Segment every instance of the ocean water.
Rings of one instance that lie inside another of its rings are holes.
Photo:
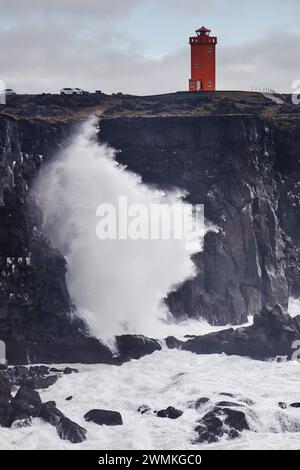
[[[190,449],[300,449],[300,409],[292,409],[282,410],[277,403],[283,401],[288,403],[300,401],[299,380],[300,366],[299,362],[261,362],[235,356],[215,355],[198,356],[193,353],[175,350],[162,350],[137,361],[133,360],[121,366],[99,365],[78,365],[80,374],[65,375],[52,387],[41,392],[42,401],[55,400],[58,408],[70,418],[87,429],[87,440],[80,444],[72,444],[59,438],[54,427],[35,418],[31,427],[20,429],[0,429],[0,449],[7,449]],[[192,443],[195,436],[193,430],[198,419],[212,407],[214,403],[224,398],[219,393],[232,393],[241,399],[249,399],[255,402],[253,406],[245,408],[248,422],[252,430],[243,432],[241,438],[234,440],[223,438],[217,444],[197,445]],[[107,427],[85,422],[83,415],[93,408],[109,409],[121,412],[124,424],[116,427]],[[169,406],[174,406],[184,411],[183,415],[176,420],[164,419],[151,415],[142,415],[137,412],[139,405],[147,405],[156,410]],[[201,397],[211,398],[211,403],[200,411],[188,407],[188,403]],[[72,401],[66,401],[66,397],[73,395]]]

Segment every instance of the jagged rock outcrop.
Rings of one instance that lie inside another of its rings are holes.
[[[280,306],[276,306],[272,308],[265,306],[261,313],[254,316],[253,325],[235,329],[232,328],[209,334],[196,337],[181,344],[181,349],[200,354],[210,354],[225,353],[229,355],[234,355],[245,356],[260,360],[274,359],[278,356],[283,356],[290,360],[295,351],[295,341],[299,341],[300,335],[300,315],[294,318],[283,312]]]

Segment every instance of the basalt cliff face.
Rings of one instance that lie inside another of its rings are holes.
[[[206,235],[204,251],[194,258],[198,271],[196,278],[188,281],[168,296],[167,302],[172,313],[178,318],[193,317],[205,317],[211,324],[225,325],[229,323],[238,324],[246,321],[248,316],[258,312],[264,304],[280,304],[287,308],[289,290],[286,275],[285,244],[278,214],[279,193],[274,172],[276,154],[272,130],[267,120],[255,117],[213,116],[209,117],[182,117],[109,119],[102,121],[100,136],[122,151],[117,158],[131,170],[141,175],[145,182],[163,187],[178,187],[187,191],[189,202],[204,204],[206,219],[216,228]]]
[[[19,120],[9,117],[0,117],[0,335],[0,339],[6,343],[8,362],[21,364],[43,362],[79,362],[84,358],[89,362],[97,362],[97,356],[109,361],[112,354],[94,339],[85,337],[82,332],[84,325],[72,316],[72,305],[65,280],[66,262],[56,248],[51,245],[41,228],[43,216],[30,192],[31,184],[40,167],[56,154],[74,129],[75,124],[64,124]]]
[[[99,140],[110,144],[119,151],[116,158],[131,170],[141,175],[146,183],[163,188],[177,187],[186,190],[189,202],[204,204],[206,220],[215,228],[206,235],[203,253],[193,256],[197,271],[196,277],[175,288],[166,301],[175,318],[203,317],[213,324],[241,324],[252,314],[259,313],[265,305],[287,307],[289,294],[300,295],[299,251],[300,173],[299,107],[290,105],[288,96],[281,106],[258,94],[234,93],[230,94],[214,93],[204,95],[182,93],[157,97],[96,96],[63,98],[58,96],[12,98],[0,115],[0,338],[6,341],[10,363],[43,362],[112,362],[111,353],[96,341],[84,335],[84,326],[71,315],[73,308],[65,282],[66,262],[42,231],[42,214],[28,191],[40,167],[53,157],[70,136],[80,121],[92,112],[101,113]]]

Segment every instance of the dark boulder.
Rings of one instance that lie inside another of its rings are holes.
[[[142,335],[123,335],[116,337],[116,344],[119,355],[116,361],[121,363],[127,361],[131,359],[139,359],[146,355],[152,354],[153,352],[161,350],[162,348],[160,344],[157,340],[146,337]]]
[[[241,411],[215,406],[212,410],[205,414],[198,422],[198,424],[194,430],[198,435],[194,443],[207,443],[216,442],[224,435],[231,439],[238,438],[243,430],[248,430],[249,426],[247,422],[245,414]]]
[[[279,402],[278,405],[281,409],[286,409],[287,408],[287,404],[284,402]]]
[[[66,399],[66,401],[71,401],[73,398],[73,396],[68,396]]]
[[[56,375],[50,375],[46,377],[33,377],[29,379],[25,379],[22,384],[25,386],[30,387],[34,389],[44,389],[48,388],[56,382],[58,378]]]
[[[119,412],[107,410],[94,409],[85,414],[84,417],[87,422],[91,421],[99,425],[114,426],[123,424],[122,416]]]
[[[12,415],[13,415],[13,409],[11,404],[11,400],[9,397],[5,396],[0,396],[0,427],[10,427]]]
[[[13,409],[11,404],[12,400],[11,391],[11,385],[7,377],[1,371],[0,376],[0,426],[6,427],[10,426]]]
[[[72,374],[73,373],[77,373],[79,372],[78,369],[67,367],[66,367],[63,372],[63,374],[68,375]]]
[[[177,409],[171,406],[168,407],[168,408],[160,410],[157,412],[157,416],[161,418],[177,419],[178,418],[183,415],[183,411]]]
[[[298,402],[296,402],[289,405],[289,406],[293,408],[300,408],[300,403]]]
[[[229,408],[222,408],[222,414],[223,414],[225,418],[224,423],[231,428],[232,428],[238,431],[249,430],[249,426],[244,412],[236,410]]]
[[[40,366],[31,366],[29,369],[30,373],[34,376],[36,375],[39,376],[48,375],[49,373],[49,367],[48,367],[44,365]]]
[[[16,366],[14,369],[14,375],[18,377],[28,377],[30,375],[30,371],[27,367],[21,366]]]
[[[76,423],[67,418],[67,417],[50,402],[43,404],[39,415],[42,419],[50,424],[56,428],[58,434],[61,439],[68,440],[72,443],[78,443],[82,442],[86,439],[86,435],[87,431]]]
[[[176,338],[172,336],[168,336],[170,337],[165,338],[165,342],[168,348],[171,349],[181,349],[181,348],[184,343],[184,341],[181,341]]]
[[[11,385],[9,381],[5,375],[4,374],[0,374],[0,397],[11,397]]]
[[[30,416],[34,417],[39,415],[42,403],[39,393],[30,387],[21,386],[18,391],[12,402],[14,413],[17,417],[19,413],[24,413]]]
[[[198,424],[194,430],[198,435],[194,442],[197,443],[209,443],[218,442],[219,438],[223,436],[224,432],[223,427],[223,423],[213,412],[209,412],[200,420],[199,420]]]
[[[198,443],[201,444],[206,443],[211,444],[209,443],[214,443],[218,442],[219,438],[216,435],[205,430],[206,429],[199,426],[195,428],[195,432],[199,433],[198,434],[198,436],[194,442],[194,443]]]
[[[56,426],[64,416],[62,412],[54,406],[53,402],[48,402],[43,404],[40,410],[39,417],[43,419],[45,421],[54,426]]]
[[[86,435],[87,431],[76,423],[72,421],[68,418],[67,417],[63,417],[58,423],[56,426],[57,431],[60,438],[64,440],[67,440],[74,444],[84,442],[82,441],[86,440]]]

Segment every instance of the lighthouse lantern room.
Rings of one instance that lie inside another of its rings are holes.
[[[217,37],[210,36],[210,30],[203,26],[196,31],[196,36],[190,37],[189,42],[191,46],[191,78],[189,81],[189,91],[193,92],[198,91],[214,91],[216,88],[216,53]]]

